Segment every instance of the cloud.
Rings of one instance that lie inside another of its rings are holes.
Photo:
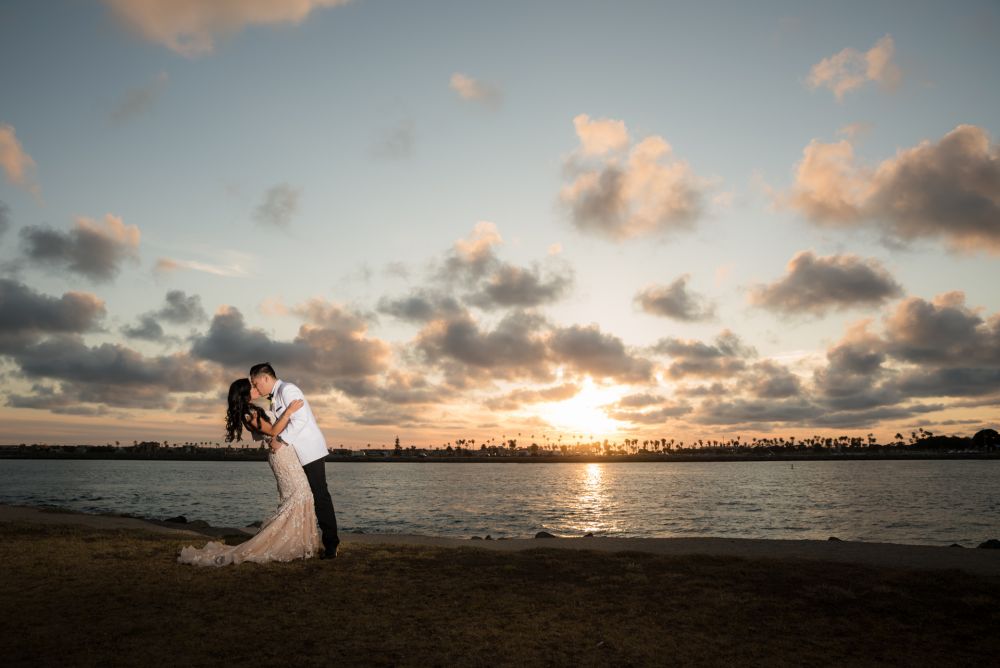
[[[945,405],[912,403],[910,397],[899,392],[893,384],[896,371],[885,366],[888,359],[881,351],[883,345],[879,337],[869,332],[866,321],[851,328],[845,337],[828,351],[828,365],[816,371],[810,384],[794,374],[786,367],[771,360],[765,360],[746,367],[731,376],[734,381],[728,388],[719,385],[683,392],[688,397],[705,397],[686,419],[696,425],[723,425],[727,427],[767,431],[778,425],[785,427],[869,428],[881,421],[902,419],[942,409]]]
[[[153,341],[162,341],[166,340],[166,336],[165,331],[153,314],[147,313],[140,316],[137,325],[126,325],[121,328],[122,333],[129,338]]]
[[[634,237],[656,235],[690,229],[703,210],[708,184],[693,173],[687,163],[674,157],[671,146],[661,137],[652,135],[628,148],[628,135],[623,123],[607,119],[591,121],[583,114],[574,121],[581,148],[567,160],[566,170],[573,182],[561,188],[560,199],[569,210],[572,223],[582,232],[617,241]]]
[[[965,305],[964,293],[953,292],[940,295],[930,301],[914,297],[903,300],[885,317],[882,335],[871,333],[868,320],[852,325],[843,339],[827,351],[828,365],[814,372],[815,388],[824,405],[840,409],[866,410],[877,406],[895,406],[913,397],[961,397],[1000,394],[1000,386],[993,382],[1000,370],[1000,313],[986,320]]]
[[[744,378],[747,386],[751,388],[751,392],[755,397],[765,399],[781,399],[800,395],[803,390],[802,381],[786,367],[770,360],[764,360],[753,365],[748,371]]]
[[[703,297],[688,291],[687,286],[690,275],[683,275],[668,286],[650,286],[640,291],[634,298],[634,303],[647,313],[688,322],[711,320],[714,316],[714,306]]]
[[[712,345],[698,341],[673,338],[662,339],[653,346],[652,352],[669,356],[674,359],[667,371],[669,376],[676,379],[689,376],[704,377],[730,377],[746,368],[746,360],[756,355],[756,351],[743,343],[736,334],[729,330],[723,330]]]
[[[0,124],[0,165],[8,182],[31,193],[37,197],[42,193],[35,179],[35,162],[24,150],[16,135],[14,127],[8,124]]]
[[[425,290],[416,290],[408,296],[394,299],[384,297],[379,300],[377,307],[378,311],[409,322],[424,323],[437,319],[450,317],[463,313],[464,309],[456,299],[444,293]]]
[[[136,118],[146,113],[152,109],[156,101],[167,85],[169,78],[166,72],[160,72],[152,81],[141,87],[129,89],[111,112],[109,117],[114,123],[123,124]]]
[[[154,273],[165,274],[181,270],[190,270],[225,277],[243,277],[248,275],[248,271],[238,262],[227,265],[215,265],[196,261],[180,260],[168,258],[159,258],[154,267]]]
[[[807,400],[799,397],[785,399],[773,400],[738,398],[708,398],[701,403],[688,419],[695,424],[708,425],[742,425],[766,431],[767,425],[773,422],[799,424],[810,427],[818,412],[816,406]]]
[[[870,81],[880,84],[885,90],[895,90],[900,83],[902,75],[900,70],[893,60],[895,45],[891,35],[884,35],[868,52],[862,53],[852,48],[846,48],[838,53],[822,60],[811,68],[807,83],[812,88],[825,87],[831,90],[840,102],[846,93],[859,88]]]
[[[790,192],[776,198],[777,203],[800,212],[811,222],[844,226],[866,224],[876,228],[888,239],[903,243],[926,238],[944,238],[954,249],[971,250],[983,249],[1000,254],[1000,148],[981,127],[961,124],[936,143],[925,141],[884,161],[874,169],[855,163],[852,146],[847,140],[828,145],[814,139],[805,149],[803,159],[797,167],[795,184]]]
[[[510,380],[525,377],[546,380],[551,374],[547,364],[548,352],[542,334],[549,328],[543,317],[516,310],[502,319],[492,331],[485,330],[467,313],[449,318],[436,320],[427,324],[418,334],[415,344],[429,362],[443,367],[452,384],[463,384],[467,381],[485,378]]]
[[[343,419],[351,423],[364,426],[387,426],[408,427],[418,425],[420,421],[419,417],[415,412],[392,405],[386,405],[376,400],[360,402],[360,410],[342,414]]]
[[[857,410],[895,404],[903,399],[892,387],[884,382],[890,373],[883,343],[878,336],[869,331],[869,321],[865,320],[851,326],[843,338],[827,351],[827,366],[816,370],[814,374],[814,388],[819,400],[832,410]]]
[[[418,404],[439,403],[447,400],[448,394],[446,390],[431,383],[423,373],[409,371],[401,369],[391,369],[384,374],[382,379],[375,391],[376,399],[384,404]]]
[[[174,290],[167,293],[165,298],[166,304],[159,310],[142,314],[137,325],[123,327],[121,331],[128,337],[153,341],[163,341],[168,339],[160,322],[165,321],[172,324],[188,324],[206,319],[207,315],[202,307],[200,297],[196,295],[189,296],[179,290]]]
[[[150,42],[164,46],[175,52],[188,57],[202,56],[212,52],[216,39],[236,33],[247,26],[288,23],[300,24],[314,9],[344,5],[350,0],[285,0],[278,2],[270,0],[217,0],[209,3],[198,0],[103,0],[112,14],[128,28]]]
[[[366,316],[356,311],[349,310],[341,306],[319,298],[314,298],[290,308],[290,312],[300,317],[312,326],[348,332],[362,333],[367,329],[368,323],[374,316]]]
[[[476,224],[472,233],[469,238],[456,241],[447,256],[439,275],[441,278],[458,281],[474,280],[482,277],[498,261],[493,249],[503,242],[495,223],[487,221],[481,221]]]
[[[104,404],[115,407],[159,409],[172,407],[171,392],[205,392],[216,386],[219,380],[216,370],[182,354],[146,358],[136,351],[121,345],[107,343],[90,348],[78,335],[58,335],[23,348],[12,355],[22,375],[28,379],[59,381],[60,391],[24,396],[15,395],[8,398],[12,404],[65,411],[69,407],[84,407]]]
[[[160,318],[174,324],[185,324],[205,320],[207,316],[201,304],[201,298],[197,295],[189,295],[179,290],[172,290],[167,293],[165,297],[166,304],[155,314]]]
[[[0,238],[2,238],[10,227],[10,208],[2,201],[0,201]]]
[[[410,276],[410,270],[406,263],[398,261],[387,262],[383,268],[382,273],[386,276],[396,278],[408,279]]]
[[[591,156],[599,156],[607,153],[620,151],[627,148],[631,141],[624,122],[619,120],[609,119],[601,119],[591,120],[587,114],[580,114],[573,119],[574,127],[581,144],[580,151],[582,155]]]
[[[491,84],[483,82],[461,73],[452,73],[449,84],[450,88],[456,92],[461,99],[473,102],[477,102],[490,107],[497,107],[502,101],[502,93],[498,88]]]
[[[650,361],[629,353],[621,339],[609,334],[602,333],[596,325],[586,326],[573,325],[553,331],[550,344],[554,359],[567,364],[579,373],[587,374],[596,379],[612,378],[621,382],[646,382],[651,379],[653,366]]]
[[[279,184],[270,188],[265,195],[263,201],[259,204],[254,213],[255,220],[262,224],[280,227],[287,227],[299,207],[300,191],[287,184]]]
[[[236,369],[244,367],[248,369],[255,362],[246,360],[271,361],[278,371],[283,367],[305,366],[308,351],[289,342],[273,341],[262,329],[251,329],[247,327],[243,315],[238,309],[224,306],[214,315],[207,333],[194,338],[191,348],[191,353],[194,357],[215,362],[227,367]]]
[[[661,425],[669,421],[686,415],[692,412],[693,408],[690,404],[683,402],[665,402],[650,410],[639,411],[633,410],[612,409],[607,411],[608,417],[618,421],[644,425]]]
[[[580,391],[580,387],[573,383],[567,383],[537,390],[531,389],[516,390],[499,397],[489,399],[486,403],[487,407],[495,411],[507,411],[516,410],[527,404],[554,402],[562,401],[573,397]]]
[[[7,395],[7,404],[14,407],[42,409],[58,413],[78,415],[102,415],[108,413],[108,407],[131,408],[169,408],[173,403],[170,392],[204,392],[218,383],[214,369],[183,354],[149,357],[122,345],[107,343],[97,346],[87,346],[80,334],[99,330],[106,311],[104,302],[92,294],[69,291],[58,298],[41,294],[22,284],[6,279],[0,279],[0,354],[15,364],[17,376],[34,382],[29,393],[13,392]]]
[[[457,240],[445,254],[443,260],[435,265],[429,276],[430,286],[414,290],[407,298],[382,298],[378,305],[378,310],[412,322],[425,322],[441,317],[448,317],[464,310],[462,304],[490,311],[508,308],[531,308],[559,300],[571,289],[573,282],[573,269],[556,257],[548,257],[544,267],[537,263],[527,267],[517,266],[500,260],[494,250],[503,242],[495,223],[480,220],[469,237]]]
[[[886,351],[895,358],[910,363],[924,365],[1000,365],[1000,319],[996,318],[988,322],[966,306],[964,293],[957,291],[940,295],[929,302],[916,297],[903,300],[885,320]]]
[[[292,312],[308,319],[291,341],[272,340],[263,330],[247,328],[242,312],[232,307],[223,307],[214,316],[207,333],[192,338],[191,353],[193,357],[218,363],[235,372],[243,372],[256,362],[269,360],[282,377],[322,390],[337,389],[352,394],[372,392],[374,378],[386,369],[390,353],[389,346],[381,340],[368,337],[366,319],[335,304],[314,300],[293,308]]]
[[[907,419],[942,410],[946,407],[943,403],[929,404],[912,403],[903,405],[891,406],[884,406],[871,409],[854,411],[819,412],[812,420],[811,424],[818,427],[849,429],[868,429],[883,421]]]
[[[93,294],[68,291],[58,298],[42,294],[26,285],[10,279],[0,278],[0,354],[13,352],[47,334],[74,334],[97,330],[106,313],[105,303]]]
[[[835,143],[824,143],[814,139],[804,150],[802,161],[797,165],[795,183],[790,193],[776,197],[777,204],[799,211],[814,223],[837,225],[848,225],[858,223],[863,217],[863,208],[871,190],[871,170],[854,165],[853,145],[846,139]]]
[[[378,139],[373,147],[372,152],[375,157],[386,159],[403,159],[412,155],[415,141],[415,128],[412,120],[407,119],[400,122]]]
[[[641,408],[661,403],[665,400],[663,396],[647,393],[638,393],[629,395],[623,397],[614,405],[619,408]]]
[[[908,370],[894,379],[894,384],[900,393],[907,396],[930,397],[966,397],[989,396],[997,397],[1000,390],[1000,368],[954,367],[945,368],[917,368]],[[984,405],[995,408],[997,399]]]
[[[138,260],[137,252],[140,236],[139,227],[124,224],[121,218],[108,214],[100,222],[84,217],[79,217],[70,231],[65,233],[49,228],[27,227],[20,230],[26,257],[32,261],[85,276],[93,281],[100,282],[109,281],[116,276],[125,260]]]
[[[7,405],[13,408],[23,408],[45,410],[55,414],[95,417],[108,415],[112,411],[104,404],[81,404],[79,397],[60,391],[53,387],[39,383],[32,385],[30,394],[10,394],[7,398]]]
[[[572,284],[572,273],[568,269],[543,276],[539,267],[523,268],[508,264],[502,264],[482,283],[480,289],[466,298],[468,303],[487,310],[509,307],[529,308],[556,301],[569,291]]]
[[[943,236],[956,248],[973,249],[986,245],[994,252],[1000,252],[1000,146],[992,142],[987,132],[975,126],[960,125],[936,143],[924,142],[882,163],[874,174],[873,189],[868,202],[869,216],[889,221],[889,233],[902,240]]]
[[[870,133],[874,126],[868,122],[856,122],[846,125],[838,130],[838,134],[842,135],[853,141],[862,138]]]
[[[712,425],[766,431],[777,427],[869,429],[887,421],[905,420],[950,408],[995,406],[1000,399],[1000,312],[987,317],[967,306],[962,292],[945,293],[929,301],[918,298],[903,299],[886,313],[881,333],[874,330],[872,319],[850,325],[842,338],[826,350],[826,364],[816,369],[810,377],[804,377],[772,359],[749,363],[750,351],[731,335],[713,346],[689,341],[664,340],[657,348],[680,356],[683,361],[708,366],[696,368],[700,375],[724,377],[728,384],[676,389],[678,395],[698,402],[683,419],[693,425]],[[630,417],[628,408],[620,407],[614,418],[639,424],[655,424],[654,411]],[[720,370],[726,361],[737,363],[725,371]],[[669,376],[684,376],[671,367]],[[645,401],[642,397],[635,402],[642,408]],[[939,401],[921,401],[930,397]]]
[[[832,309],[845,309],[858,306],[876,306],[902,294],[902,288],[878,262],[872,259],[864,259],[854,255],[837,255],[817,257],[812,251],[803,251],[796,254],[788,264],[786,275],[774,283],[756,286],[750,292],[750,302],[773,311],[789,314],[806,313],[821,315]]]

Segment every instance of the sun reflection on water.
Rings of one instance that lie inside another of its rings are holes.
[[[604,465],[596,463],[591,463],[582,468],[578,482],[578,492],[572,516],[575,531],[586,533],[603,534],[608,532],[613,527],[608,521],[609,512]]]

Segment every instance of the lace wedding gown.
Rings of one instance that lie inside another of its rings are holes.
[[[278,451],[269,453],[268,460],[276,478],[280,502],[276,511],[262,525],[258,533],[240,545],[230,546],[214,541],[199,549],[189,546],[182,549],[178,559],[178,563],[205,566],[223,566],[247,561],[259,563],[309,558],[318,554],[321,542],[315,514],[312,494],[304,471],[292,447],[284,444]]]

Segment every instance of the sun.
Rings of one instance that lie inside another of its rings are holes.
[[[627,392],[627,388],[619,386],[599,387],[588,376],[578,393],[571,398],[561,401],[536,404],[535,413],[554,428],[564,432],[580,434],[584,436],[605,437],[618,433],[623,428],[623,423],[613,419],[606,414],[603,407],[616,402]]]

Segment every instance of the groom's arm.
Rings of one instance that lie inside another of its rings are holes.
[[[307,424],[308,420],[307,410],[300,409],[290,415],[288,424],[285,428],[279,435],[286,443],[295,443],[295,438]],[[287,406],[297,399],[305,400],[304,394],[298,387],[289,384],[285,384],[281,393],[284,405]],[[308,408],[308,402],[305,403],[304,409]],[[284,416],[286,412],[283,412],[280,417]]]

